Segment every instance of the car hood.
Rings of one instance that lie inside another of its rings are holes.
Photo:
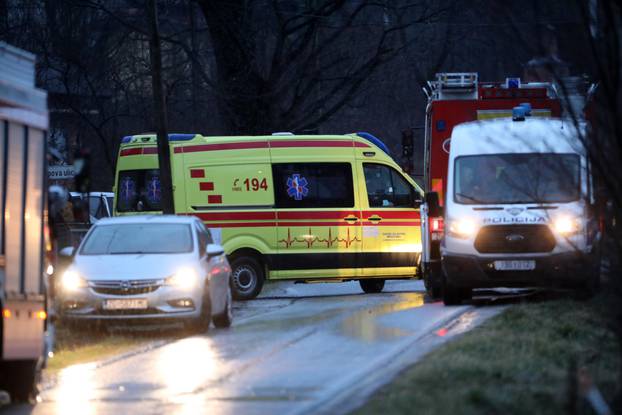
[[[189,253],[187,254],[129,254],[107,255],[80,255],[76,256],[71,268],[78,272],[80,275],[88,280],[100,280],[139,279],[154,279],[165,278],[172,275],[180,268],[184,266],[193,266],[198,259],[196,253]]]

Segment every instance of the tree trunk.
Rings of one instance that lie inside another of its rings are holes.
[[[155,0],[147,0],[148,23],[150,28],[150,61],[151,65],[155,120],[157,135],[158,149],[159,175],[161,190],[161,198],[162,210],[164,214],[175,214],[174,209],[172,185],[170,157],[170,150],[167,131],[167,116],[164,92],[163,93],[162,75],[161,46],[158,26],[157,7]]]

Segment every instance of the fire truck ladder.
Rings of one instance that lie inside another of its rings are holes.
[[[432,100],[441,99],[477,99],[478,93],[478,74],[471,72],[464,72],[460,73],[437,73],[435,81],[428,82],[429,92],[429,96]]]

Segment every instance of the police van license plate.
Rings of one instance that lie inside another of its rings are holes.
[[[494,266],[495,270],[504,271],[527,271],[534,270],[536,266],[535,260],[501,260],[499,261],[494,261]]]
[[[147,299],[112,299],[108,300],[105,300],[102,307],[106,310],[143,310],[148,308]]]

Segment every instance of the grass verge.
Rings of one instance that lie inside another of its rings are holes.
[[[532,413],[545,414],[568,413],[570,368],[573,360],[578,367],[586,368],[607,401],[611,402],[619,386],[617,382],[620,369],[618,346],[615,336],[607,326],[609,309],[605,296],[601,295],[588,302],[579,302],[565,299],[514,305],[504,312],[454,341],[443,346],[429,355],[422,361],[401,373],[389,384],[377,391],[367,403],[353,414],[484,414]]]
[[[56,334],[54,356],[48,360],[46,373],[53,374],[70,365],[99,361],[116,355],[138,349],[146,346],[150,343],[161,340],[169,340],[182,337],[183,333],[178,330],[167,330],[163,331],[157,330],[107,330],[101,327],[77,327],[60,323],[56,326]]]

